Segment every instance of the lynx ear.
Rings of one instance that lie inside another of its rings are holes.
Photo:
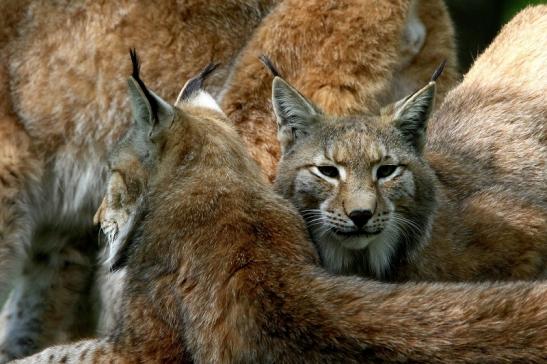
[[[211,95],[203,89],[203,83],[208,77],[218,66],[218,64],[208,64],[199,74],[188,80],[180,92],[175,103],[175,105],[180,107],[186,103],[192,105],[211,109],[223,113],[219,105]]]
[[[133,71],[132,75],[128,80],[129,94],[134,118],[136,125],[137,131],[145,131],[150,137],[162,128],[170,125],[174,118],[174,110],[172,106],[151,91],[149,91],[144,83],[139,77],[140,67],[137,55],[133,48],[130,52],[133,67]]]
[[[427,128],[427,122],[434,106],[435,92],[436,87],[435,82],[431,82],[420,90],[404,99],[398,102],[394,106],[394,123],[396,128],[400,131],[407,142],[417,149],[417,151],[421,152],[425,143],[425,139]]]
[[[427,123],[430,115],[434,107],[436,87],[436,81],[441,75],[448,61],[444,60],[437,68],[434,72],[429,83],[424,87],[418,91],[404,99],[398,102],[393,106],[394,110],[394,121],[395,127],[399,129],[406,141],[412,145],[419,152],[423,151],[427,129]]]
[[[278,139],[281,145],[282,153],[285,154],[294,144],[297,141],[308,134],[311,127],[317,123],[318,117],[322,114],[320,110],[289,84],[279,77],[275,77],[273,81],[272,92],[272,102],[278,125]]]

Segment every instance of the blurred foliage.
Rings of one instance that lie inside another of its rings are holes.
[[[459,52],[459,58],[461,71],[465,72],[469,67],[473,61],[490,43],[503,25],[511,19],[518,11],[527,6],[533,4],[546,4],[547,0],[446,0],[451,15],[455,25]]]
[[[547,0],[509,0],[511,1],[505,0],[507,1],[499,1],[503,4],[502,13],[502,22],[503,24],[507,22],[520,10],[528,5],[539,4],[546,4]]]

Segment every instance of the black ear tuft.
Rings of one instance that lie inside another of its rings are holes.
[[[147,88],[145,84],[140,77],[140,64],[138,56],[134,47],[130,51],[130,56],[132,64],[132,77],[138,84],[149,103],[152,112],[152,116],[153,120],[158,120],[158,106]]]
[[[442,62],[437,68],[434,72],[431,78],[431,82],[434,82],[439,78],[443,71],[446,65],[447,61],[446,59],[442,61]]]
[[[259,56],[259,60],[265,65],[274,77],[281,77],[279,72],[277,68],[275,67],[270,58],[263,54],[264,55]]]
[[[203,84],[210,74],[211,74],[218,68],[219,64],[210,63],[196,76],[189,80],[183,90],[180,96],[179,95],[179,100],[189,100],[197,92],[203,88]]]
[[[132,48],[128,51],[130,52],[130,56],[133,68],[132,69],[132,77],[136,80],[140,80],[140,66],[137,54],[136,53],[136,48]]]

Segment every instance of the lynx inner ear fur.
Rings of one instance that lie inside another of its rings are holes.
[[[186,103],[194,106],[206,108],[222,113],[224,113],[214,98],[207,92],[203,88],[203,83],[208,77],[218,66],[218,64],[209,64],[197,75],[186,82],[186,83],[180,92],[175,103],[176,106],[181,106]]]
[[[309,128],[315,124],[321,112],[316,106],[280,77],[275,77],[273,81],[272,90],[272,102],[278,125],[278,139],[281,145],[281,149],[283,154],[290,149],[297,140],[308,134]]]
[[[159,127],[169,126],[174,118],[174,111],[172,106],[153,92],[148,89],[140,77],[140,65],[136,52],[133,48],[130,53],[133,69],[132,74],[128,81],[129,94],[134,118],[138,130],[147,130],[149,134],[152,134],[153,130]]]
[[[394,122],[395,126],[402,133],[404,138],[408,142],[420,152],[421,152],[425,143],[425,139],[427,127],[427,122],[434,106],[435,93],[436,87],[435,82],[432,81],[422,89],[395,104]]]

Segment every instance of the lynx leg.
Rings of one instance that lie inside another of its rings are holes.
[[[38,232],[24,261],[22,274],[16,278],[14,287],[0,315],[0,363],[27,356],[45,347],[72,339],[90,335],[94,329],[95,316],[91,309],[85,305],[91,302],[90,298],[93,276],[93,268],[95,252],[91,248],[95,245],[83,236],[70,238],[57,231],[46,230]]]

